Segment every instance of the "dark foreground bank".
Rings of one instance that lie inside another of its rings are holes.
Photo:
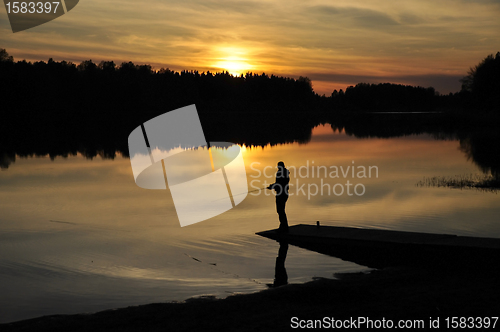
[[[441,328],[446,328],[446,318],[459,317],[498,317],[500,312],[500,291],[496,269],[470,270],[466,265],[455,269],[445,270],[434,268],[388,268],[367,273],[342,274],[338,279],[322,279],[303,284],[284,286],[251,294],[231,296],[225,299],[194,299],[179,303],[159,303],[106,311],[90,314],[48,316],[7,324],[0,325],[0,331],[224,331],[275,331],[290,330],[298,324],[306,324],[308,320],[330,318],[338,320],[365,317],[367,323],[356,328],[365,328],[370,320],[377,325],[376,320],[392,320],[395,325],[401,319],[406,324],[421,324],[428,329],[431,317],[436,325],[437,318]]]

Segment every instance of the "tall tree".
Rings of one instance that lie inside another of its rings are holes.
[[[461,80],[462,84],[462,92],[470,94],[474,107],[491,110],[492,109],[500,109],[500,52],[497,52],[495,56],[492,54],[489,55],[477,65],[470,68],[468,75]]]
[[[13,62],[13,57],[11,56],[9,56],[8,52],[4,49],[0,48],[0,62]]]

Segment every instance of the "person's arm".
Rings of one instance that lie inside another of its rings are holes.
[[[282,175],[278,172],[276,175],[275,183],[272,184],[267,187],[267,189],[272,189],[276,190],[276,186],[278,186],[281,188],[283,188],[287,186],[290,180],[289,177],[289,172],[286,170],[285,169],[286,172],[284,176]]]
[[[276,186],[279,185],[280,185],[278,175],[277,175],[274,183],[269,185],[267,189],[274,190],[275,190]]]

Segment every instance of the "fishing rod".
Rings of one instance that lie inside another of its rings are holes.
[[[238,196],[254,192],[260,191],[266,189],[268,189],[268,187],[263,187],[265,188],[261,188],[246,192],[237,194],[236,195],[232,195],[232,197]],[[219,199],[216,201],[226,199],[226,197],[225,197],[221,199]]]
[[[254,192],[266,189],[268,189],[268,187],[263,187],[265,188],[261,188],[246,192],[249,193]],[[239,193],[241,194],[234,195],[232,196],[236,196],[244,194],[246,193]]]

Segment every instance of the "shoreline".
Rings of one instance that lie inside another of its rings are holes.
[[[373,320],[380,319],[401,320],[422,320],[429,325],[429,318],[439,318],[442,325],[446,317],[488,317],[497,316],[500,311],[500,290],[497,286],[500,274],[496,269],[474,270],[458,267],[454,269],[398,267],[373,270],[368,273],[358,272],[334,275],[337,279],[320,279],[301,284],[292,284],[260,291],[255,293],[232,295],[223,299],[215,299],[211,297],[191,298],[182,302],[158,303],[109,310],[88,314],[46,316],[4,324],[0,324],[0,331],[133,331],[139,330],[158,331],[172,330],[179,331],[192,331],[201,328],[205,331],[218,331],[291,330],[291,319],[311,320],[333,317],[337,319],[349,319],[359,317],[365,317]]]

